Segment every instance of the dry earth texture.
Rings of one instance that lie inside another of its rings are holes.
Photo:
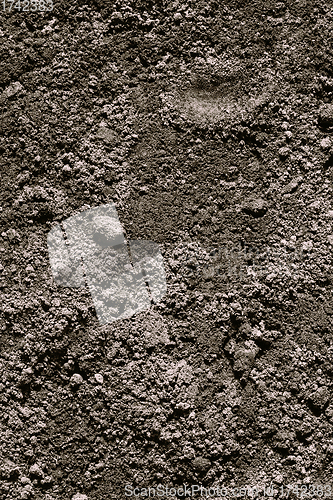
[[[144,497],[144,487],[165,489],[158,498],[172,498],[165,488],[198,485],[209,488],[258,487],[258,498],[266,498],[269,485],[273,498],[331,498],[333,445],[333,390],[332,281],[333,209],[332,204],[333,130],[333,5],[331,1],[150,1],[54,1],[51,12],[39,11],[51,1],[30,2],[26,11],[2,2],[0,19],[1,157],[0,218],[0,433],[0,498],[7,500],[119,500]],[[100,327],[88,289],[61,288],[53,281],[46,240],[50,229],[73,214],[114,202],[128,239],[158,242],[164,261],[168,290],[162,302],[129,318]],[[233,498],[231,494],[211,498]]]

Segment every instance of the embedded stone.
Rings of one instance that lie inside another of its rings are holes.
[[[319,111],[318,122],[322,127],[329,127],[333,126],[333,104],[324,104],[320,109]]]
[[[242,209],[246,214],[251,215],[254,217],[260,217],[264,215],[267,211],[267,203],[264,199],[260,198],[253,198],[243,203],[242,208]]]
[[[211,466],[211,461],[202,457],[198,457],[194,459],[192,463],[194,468],[195,469],[201,472],[207,472]]]

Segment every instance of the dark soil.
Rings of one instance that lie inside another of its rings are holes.
[[[52,12],[1,11],[0,28],[1,176],[0,199],[0,371],[1,423],[0,498],[8,500],[121,500],[130,497],[124,488],[174,487],[198,485],[205,487],[258,487],[260,499],[267,496],[264,489],[272,485],[274,498],[284,498],[292,484],[289,498],[297,498],[312,485],[322,485],[325,498],[332,498],[333,415],[332,256],[333,234],[332,178],[333,158],[333,4],[329,1],[239,1],[155,2],[145,1],[89,2],[55,0]],[[161,303],[128,319],[100,327],[88,289],[60,288],[53,280],[47,248],[47,234],[54,225],[79,211],[114,202],[128,239],[154,241],[161,246],[169,289]]]

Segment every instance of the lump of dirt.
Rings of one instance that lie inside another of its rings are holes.
[[[264,199],[259,197],[260,198],[251,198],[243,202],[242,207],[243,212],[254,217],[262,217],[267,211],[267,203]]]
[[[196,470],[199,472],[207,472],[211,466],[211,462],[209,460],[202,457],[198,457],[194,459],[192,463],[195,470]]]
[[[325,128],[333,126],[333,104],[326,104],[322,105],[319,111],[318,121],[319,125]]]

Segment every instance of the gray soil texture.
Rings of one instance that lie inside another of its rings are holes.
[[[333,213],[332,196],[333,162],[333,1],[306,0],[144,1],[21,0],[21,7],[7,0],[0,5],[0,445],[0,500],[120,500],[149,497],[168,499],[185,498],[180,489],[188,486],[192,498],[228,499],[249,496],[250,488],[256,488],[255,498],[333,498],[333,306],[332,287]],[[127,240],[147,240],[158,244],[163,260],[168,290],[160,302],[129,317],[100,326],[88,287],[63,287],[54,282],[46,238],[53,227],[84,210],[114,203]]]

